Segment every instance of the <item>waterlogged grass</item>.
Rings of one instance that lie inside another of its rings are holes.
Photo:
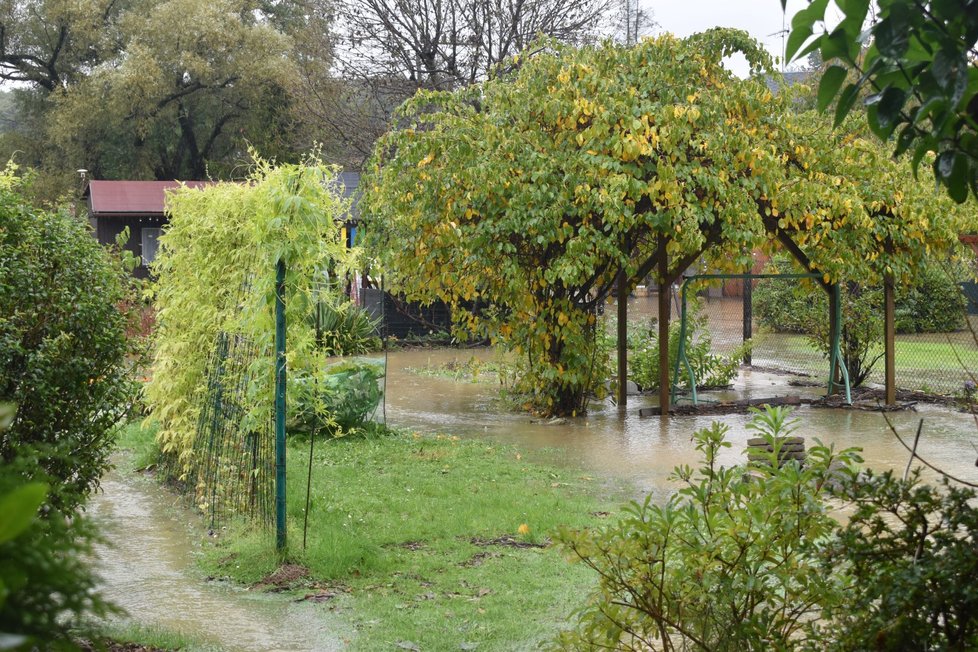
[[[516,449],[443,435],[396,434],[318,444],[313,459],[313,482],[307,548],[302,546],[308,442],[293,442],[289,448],[289,561],[309,568],[312,576],[301,583],[300,593],[336,594],[326,601],[354,625],[357,633],[350,642],[352,650],[398,649],[447,650],[463,649],[508,650],[534,647],[553,636],[591,587],[594,577],[584,567],[567,562],[549,540],[559,527],[596,524],[610,509],[594,497],[598,482],[578,472],[530,463]],[[228,531],[205,555],[206,572],[249,584],[260,582],[280,565],[270,535],[237,528]]]
[[[157,627],[148,627],[131,623],[111,623],[101,628],[100,632],[101,636],[100,640],[93,642],[84,641],[80,642],[82,650],[131,650],[143,648],[154,651],[209,652],[218,652],[220,648],[173,631]]]
[[[116,448],[128,454],[117,458],[123,471],[131,471],[142,470],[153,467],[159,460],[159,448],[155,441],[156,427],[144,427],[141,421],[132,421],[119,428],[116,440]]]
[[[429,364],[419,367],[409,367],[407,371],[423,376],[452,379],[457,382],[488,383],[494,383],[504,385],[512,385],[516,375],[516,370],[513,364],[503,359],[501,355],[496,354],[494,359],[486,359],[477,355],[462,357],[457,356],[452,360],[438,364]]]

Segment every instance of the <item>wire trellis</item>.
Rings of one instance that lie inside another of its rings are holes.
[[[208,362],[205,383],[197,397],[200,413],[192,448],[193,454],[187,479],[196,504],[208,517],[212,528],[216,527],[229,515],[244,514],[264,523],[271,523],[274,518],[274,443],[271,418],[261,419],[256,426],[246,416],[247,394],[255,361],[259,359],[259,347],[244,336],[220,332]]]

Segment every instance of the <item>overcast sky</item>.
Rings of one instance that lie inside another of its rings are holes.
[[[652,18],[658,24],[654,32],[670,32],[678,36],[685,36],[717,26],[744,29],[768,48],[774,56],[781,57],[782,39],[779,33],[784,28],[790,29],[791,15],[808,4],[806,0],[789,0],[787,4],[787,16],[782,12],[780,0],[642,0],[643,9],[651,10]],[[742,60],[730,63],[731,68],[738,74],[747,75],[747,64]]]

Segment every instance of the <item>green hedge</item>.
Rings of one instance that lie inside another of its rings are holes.
[[[896,289],[896,329],[898,333],[928,333],[957,331],[964,327],[967,302],[959,283],[968,278],[966,265],[962,263],[946,265],[931,263],[921,268],[913,286]],[[760,281],[752,292],[754,316],[764,328],[777,332],[809,334],[813,332],[813,322],[821,320],[828,321],[828,304],[825,292],[814,282],[802,282],[792,279],[768,279]],[[772,259],[764,269],[764,273],[789,273],[798,271],[787,258],[779,256]],[[882,311],[881,305],[870,309]]]
[[[48,505],[71,513],[97,485],[108,464],[113,442],[113,430],[133,401],[135,385],[126,362],[131,347],[125,335],[127,319],[118,306],[125,302],[123,270],[94,239],[86,223],[64,211],[55,212],[34,208],[24,199],[25,182],[9,167],[0,174],[0,399],[17,405],[16,419],[0,439],[0,457],[6,474],[51,484]]]

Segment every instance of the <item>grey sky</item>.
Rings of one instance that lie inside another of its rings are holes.
[[[806,0],[789,0],[787,4],[787,15],[782,23],[783,14],[779,0],[643,0],[643,7],[651,10],[653,19],[658,25],[654,32],[670,32],[682,37],[717,26],[744,29],[768,48],[774,56],[781,57],[782,41],[779,33],[783,26],[790,29],[791,15],[808,4]],[[738,74],[747,74],[746,62],[742,60],[731,62],[730,67]]]

